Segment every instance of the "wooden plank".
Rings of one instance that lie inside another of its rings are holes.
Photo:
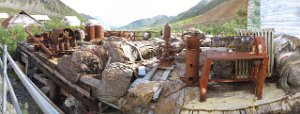
[[[246,113],[247,114],[257,114],[256,109],[252,107],[244,109]]]
[[[158,63],[155,63],[153,66],[153,67],[146,75],[143,79],[147,80],[151,80],[151,79],[153,75],[156,71],[158,67]]]
[[[91,92],[86,92],[85,90],[78,86],[74,85],[66,79],[56,70],[52,69],[51,66],[53,67],[56,65],[50,65],[49,67],[49,62],[45,59],[44,62],[31,53],[28,52],[26,47],[22,47],[24,48],[20,48],[20,52],[21,51],[25,53],[30,57],[36,61],[36,67],[40,69],[46,76],[52,80],[54,80],[57,85],[58,85],[67,91],[71,94],[77,99],[81,101],[84,105],[88,106],[90,110],[96,111],[98,110],[97,103],[97,102],[88,98],[90,93]],[[48,62],[48,65],[45,64],[46,61],[46,63]],[[88,96],[86,97],[84,96]]]
[[[208,114],[208,112],[206,111],[198,111],[198,114]]]
[[[224,114],[223,111],[212,111],[210,112],[208,113],[210,114]]]
[[[33,77],[34,78],[41,83],[45,85],[48,85],[47,79],[40,77],[42,76],[38,74],[34,74]]]
[[[229,111],[224,111],[224,114],[240,114],[240,111],[238,110],[233,110]]]
[[[162,77],[161,78],[162,82],[163,81],[167,80],[171,72],[174,68],[174,64],[171,69],[169,69],[165,70]]]
[[[90,110],[94,111],[98,111],[98,105],[97,101],[90,99],[79,93],[77,89],[76,88],[72,88],[72,87],[65,83],[57,77],[51,72],[50,72],[43,67],[44,66],[37,65],[37,66],[45,75],[52,80],[59,86],[68,92],[78,100],[82,102],[84,105],[88,106]]]
[[[193,114],[199,114],[199,111],[194,110],[192,113]]]
[[[269,104],[264,104],[266,105],[261,105],[257,107],[257,113],[261,114],[265,114],[272,113],[272,110]]]
[[[283,110],[279,102],[272,102],[274,103],[270,103],[270,107],[271,107],[273,113],[279,113]]]
[[[240,112],[240,114],[247,114],[247,113],[245,109],[241,109]]]
[[[181,109],[180,114],[190,114],[189,111],[190,110],[182,110]]]
[[[287,113],[291,111],[291,107],[289,105],[286,101],[283,101],[281,104],[282,109],[283,109],[281,113]]]

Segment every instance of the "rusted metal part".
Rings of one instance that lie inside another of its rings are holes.
[[[100,25],[95,25],[95,38],[98,39],[103,40],[104,38],[104,28]]]
[[[164,27],[163,39],[165,40],[166,44],[169,44],[169,40],[171,37],[171,28],[169,24],[166,24]]]
[[[29,28],[25,28],[25,32],[29,35],[30,39],[30,41],[32,41],[37,44],[39,48],[45,52],[49,57],[52,57],[53,55],[53,53],[47,48],[46,47],[42,42],[41,44],[41,41],[37,39],[37,38],[33,36],[31,32],[30,33]]]
[[[174,48],[170,45],[169,40],[171,36],[171,28],[169,24],[166,24],[164,27],[164,31],[163,38],[165,42],[165,43],[162,47],[161,45],[162,49],[162,53],[160,57],[160,62],[159,67],[171,67],[171,66],[174,62],[176,49],[175,51]]]
[[[124,40],[131,41],[135,41],[140,39],[147,40],[145,39],[149,39],[151,38],[153,33],[157,33],[153,31],[105,31],[104,34],[105,37],[113,37],[111,36],[120,37],[124,39]]]
[[[87,35],[85,39],[85,41],[90,41],[95,39],[95,26],[86,26],[85,29],[85,33],[86,31]]]
[[[253,81],[256,85],[257,95],[258,99],[262,97],[262,92],[265,78],[267,74],[267,70],[269,59],[269,58],[266,52],[266,47],[265,42],[263,37],[255,37],[253,43],[254,41],[253,45],[254,49],[250,52],[228,52],[208,51],[206,57],[206,58],[199,83],[200,99],[201,101],[205,101],[205,97],[206,95],[209,78],[209,74],[211,66],[212,65],[214,61],[226,61],[247,60],[252,62],[250,63],[255,65],[250,65],[249,68],[250,71],[247,78],[241,79],[232,79],[216,80],[219,81],[231,82],[244,81]],[[257,61],[261,61],[262,62],[257,62]],[[215,80],[211,80],[209,81],[213,81]]]
[[[34,36],[33,36],[35,38],[29,38],[27,42],[29,43],[33,43],[34,45],[38,46],[48,55],[54,56],[58,56],[61,54],[67,53],[71,53],[73,51],[70,51],[72,47],[76,47],[77,45],[77,41],[75,36],[76,36],[72,29],[66,28],[57,28],[50,32],[45,32],[40,34],[42,35]],[[33,37],[30,34],[29,37]]]
[[[59,42],[63,39],[64,33],[63,34],[64,30],[63,28],[58,28],[56,29],[55,29],[51,32],[50,37],[51,44],[55,45],[59,44]]]
[[[188,85],[192,85],[196,82],[198,81],[199,77],[199,65],[200,45],[200,39],[197,38],[192,36],[187,38],[187,44],[185,52],[185,60],[186,66],[185,81]]]
[[[253,41],[254,41],[253,37],[249,36],[229,36],[227,37],[215,37],[211,38],[211,47],[226,47],[231,48],[240,47],[238,48],[245,47],[251,47],[253,45]]]

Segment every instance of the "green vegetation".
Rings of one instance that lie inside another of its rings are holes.
[[[9,8],[0,7],[1,14],[2,13],[8,13],[9,15],[16,14],[20,12],[20,10]]]
[[[82,22],[86,22],[87,20],[86,18],[81,15],[71,8],[69,7],[59,0],[0,0],[0,5],[4,5],[0,9],[1,12],[5,12],[10,14],[11,15],[19,13],[22,10],[26,11],[29,14],[42,14],[56,17],[63,18],[63,16],[77,16]],[[32,7],[33,4],[36,7]],[[11,4],[12,5],[7,5],[7,4]]]
[[[172,22],[176,22],[191,18],[202,14],[210,10],[227,1],[228,0],[202,0],[202,1],[198,3],[198,4],[186,11],[181,13],[172,20]]]
[[[0,27],[0,43],[2,44],[6,44],[8,46],[8,50],[12,55],[15,54],[16,49],[17,45],[17,42],[24,42],[26,39],[28,35],[24,32],[23,27],[19,26],[16,27],[8,29],[3,29],[5,28]]]
[[[223,33],[228,36],[229,35],[235,35],[236,29],[246,29],[247,27],[247,9],[240,9],[237,13],[237,15],[233,20],[225,22],[220,22],[210,25],[205,26],[201,26],[198,24],[191,26],[197,29],[199,29],[207,34],[216,35],[222,33]],[[173,23],[172,24],[172,28],[173,32],[181,32],[186,26],[191,24],[195,22],[197,18],[200,18],[197,16],[195,17],[189,18],[184,20]]]

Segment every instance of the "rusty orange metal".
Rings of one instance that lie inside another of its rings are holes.
[[[104,28],[100,25],[95,25],[95,37],[96,39],[100,39],[103,40],[104,38]]]
[[[169,44],[169,40],[171,36],[171,28],[169,24],[166,24],[164,27],[164,34],[163,38],[165,42],[165,43],[162,47],[161,45],[162,49],[162,53],[160,57],[160,62],[159,67],[171,67],[171,66],[174,62],[175,56],[175,52],[171,45]]]
[[[262,98],[263,87],[266,75],[267,75],[267,70],[269,59],[269,57],[266,52],[266,45],[263,37],[255,37],[254,40],[253,47],[256,47],[251,51],[253,52],[228,52],[208,51],[206,52],[206,56],[204,66],[202,70],[201,78],[199,81],[200,101],[205,101],[206,93],[207,91],[208,81],[215,81],[213,80],[209,80],[209,75],[211,66],[214,61],[225,61],[246,60],[250,61],[255,65],[251,65],[249,69],[250,69],[250,73],[248,77],[244,79],[227,79],[219,80],[217,81],[229,82],[248,81],[252,81],[254,82],[256,86],[257,94],[256,94],[259,99]],[[257,64],[260,63],[262,64]]]
[[[95,39],[95,26],[92,26],[88,25],[85,27],[85,32],[87,33],[87,37],[86,35],[85,41],[90,41]]]
[[[196,38],[198,37],[188,37],[186,41],[187,43],[187,44],[185,52],[185,61],[186,65],[185,82],[190,86],[194,84],[194,83],[198,81],[199,77],[199,64],[200,44],[200,39]]]

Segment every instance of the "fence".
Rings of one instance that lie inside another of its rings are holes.
[[[7,88],[8,86],[8,90],[12,99],[13,104],[15,108],[17,114],[22,114],[21,107],[20,109],[19,103],[16,96],[14,92],[14,90],[11,84],[7,74],[7,62],[9,62],[12,67],[14,71],[17,75],[20,80],[27,90],[32,97],[35,102],[39,107],[44,114],[59,114],[63,113],[60,109],[49,100],[33,83],[20,69],[14,61],[10,55],[7,50],[7,46],[5,45],[1,45],[0,43],[0,47],[2,50],[2,60],[0,57],[0,63],[2,79],[2,114],[6,114],[7,112]]]

